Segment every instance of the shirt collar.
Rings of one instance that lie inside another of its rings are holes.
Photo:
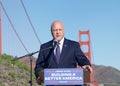
[[[65,38],[63,37],[61,41],[59,41],[60,45],[64,45],[63,44]],[[54,41],[55,41],[55,40],[54,39]],[[53,41],[53,43],[54,43],[54,42]]]
[[[60,42],[59,41],[60,45],[63,45],[64,40],[64,36]]]

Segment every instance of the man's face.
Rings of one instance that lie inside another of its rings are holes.
[[[54,22],[52,25],[51,31],[52,33],[53,38],[58,41],[60,41],[64,36],[64,27],[62,23],[60,22]]]

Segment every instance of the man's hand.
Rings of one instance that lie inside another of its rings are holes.
[[[38,77],[36,81],[37,81],[38,85],[41,85],[42,83],[42,81],[40,77]]]
[[[44,71],[42,70],[40,71],[39,71],[37,80],[36,80],[39,86],[40,85],[43,83],[44,83]]]
[[[89,65],[85,65],[81,67],[84,69],[88,69],[91,73],[93,71],[92,67]]]

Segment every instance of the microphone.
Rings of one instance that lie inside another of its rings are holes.
[[[15,60],[20,59],[26,57],[31,56],[37,53],[42,52],[46,50],[54,48],[55,47],[50,46],[50,47],[37,51],[30,53],[20,57],[12,59]]]
[[[53,47],[53,51],[57,45],[58,41],[56,40],[54,40]]]

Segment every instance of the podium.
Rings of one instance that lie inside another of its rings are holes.
[[[63,68],[59,69],[45,69],[44,71],[40,71],[39,74],[40,79],[41,77],[41,82],[45,84],[46,85],[83,85],[85,83],[89,83],[90,81],[90,72],[86,70],[84,70],[81,68]]]

